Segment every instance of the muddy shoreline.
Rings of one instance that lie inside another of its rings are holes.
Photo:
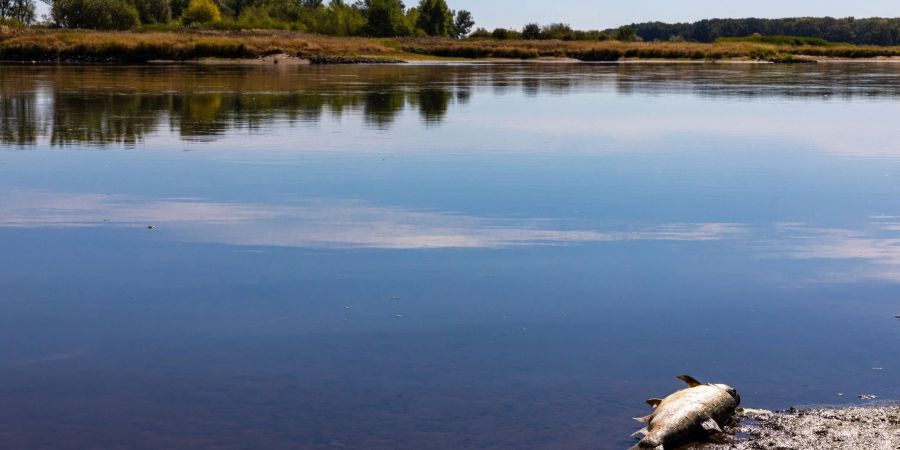
[[[741,412],[735,424],[728,430],[727,437],[721,442],[690,446],[689,450],[760,450],[767,449],[790,450],[822,449],[861,450],[900,450],[900,403],[879,403],[870,405],[841,407],[814,407],[775,412],[748,409]]]
[[[701,60],[625,58],[614,61],[586,61],[570,58],[554,58],[546,57],[530,59],[490,58],[461,59],[457,58],[441,58],[421,60],[416,59],[366,56],[326,55],[294,56],[283,54],[252,58],[233,58],[215,57],[177,60],[169,59],[131,60],[127,58],[106,57],[100,58],[87,56],[50,59],[22,60],[0,60],[0,64],[17,65],[39,64],[46,65],[147,65],[173,64],[222,66],[236,65],[245,66],[267,66],[278,65],[291,66],[314,65],[367,65],[390,64],[569,64],[639,65],[676,64],[837,64],[860,63],[887,63],[900,64],[900,57],[870,58],[805,58],[788,61],[756,60],[752,59]]]

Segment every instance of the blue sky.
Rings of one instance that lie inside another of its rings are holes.
[[[501,27],[519,28],[526,23],[535,21],[540,23],[563,22],[579,28],[590,28],[603,29],[634,22],[657,20],[669,22],[678,21],[692,21],[705,18],[724,17],[786,17],[803,16],[866,17],[877,16],[900,17],[900,0],[890,0],[691,0],[682,1],[664,0],[560,0],[547,1],[527,0],[448,0],[448,4],[455,9],[467,9],[472,12],[478,25],[488,28]],[[416,0],[405,0],[408,5],[417,4]]]

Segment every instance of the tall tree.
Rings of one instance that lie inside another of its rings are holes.
[[[444,37],[450,36],[453,26],[453,16],[445,0],[421,0],[418,7],[419,13],[419,17],[416,26],[425,31],[428,35]]]
[[[367,19],[367,34],[379,37],[404,36],[411,34],[411,28],[405,18],[405,6],[402,0],[362,0],[358,5]]]
[[[340,36],[348,36],[360,34],[366,25],[366,18],[356,5],[351,6],[346,4],[343,0],[331,0],[328,6],[328,14],[326,14],[322,30],[326,34]]]
[[[529,23],[523,28],[522,33],[522,38],[529,40],[536,40],[541,38],[541,26],[537,23]]]
[[[460,39],[469,35],[475,24],[475,22],[470,12],[466,10],[459,10],[454,14],[453,33],[456,38]]]

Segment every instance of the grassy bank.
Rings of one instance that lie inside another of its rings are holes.
[[[569,58],[584,61],[615,61],[623,59],[708,60],[762,60],[788,62],[814,58],[867,58],[900,56],[900,47],[857,46],[848,44],[823,45],[785,40],[768,41],[738,40],[724,40],[711,44],[689,43],[651,43],[608,41],[598,42],[545,40],[541,41],[476,39],[459,40],[426,38],[403,38],[385,39],[363,38],[342,38],[284,31],[202,32],[110,32],[5,28],[0,31],[0,60],[13,61],[127,62],[138,63],[153,60],[189,60],[205,58],[256,58],[277,54],[284,54],[317,62],[367,62],[445,58],[481,59],[486,58],[530,59],[541,58]]]

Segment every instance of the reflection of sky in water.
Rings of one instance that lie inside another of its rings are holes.
[[[301,247],[348,247],[399,249],[446,248],[495,248],[517,245],[650,240],[671,241],[700,241],[724,239],[741,233],[741,229],[730,224],[668,224],[649,229],[622,231],[554,228],[553,220],[495,219],[446,213],[369,206],[356,202],[322,201],[290,206],[274,206],[216,203],[186,200],[166,200],[146,202],[131,198],[55,193],[12,192],[0,197],[0,205],[5,212],[0,227],[84,227],[109,225],[163,227],[182,239],[240,245]]]
[[[264,441],[272,448],[623,448],[644,400],[679,386],[671,378],[681,372],[738,385],[748,406],[783,408],[794,404],[851,402],[862,392],[900,399],[896,383],[900,274],[900,164],[894,103],[900,94],[900,72],[895,66],[743,67],[685,65],[650,67],[576,66],[310,68],[273,72],[244,69],[6,68],[0,70],[3,116],[0,128],[0,258],[0,447],[114,447],[142,435],[144,448],[250,447]]]
[[[533,245],[567,245],[596,242],[658,241],[684,242],[730,240],[753,248],[757,257],[809,260],[860,260],[866,263],[853,272],[830,275],[831,281],[854,281],[867,278],[900,281],[900,219],[890,216],[875,216],[860,230],[822,228],[796,223],[779,223],[763,228],[731,223],[675,223],[620,230],[577,227],[586,225],[573,220],[478,217],[444,212],[373,206],[356,201],[318,199],[298,204],[273,205],[207,202],[196,199],[167,199],[147,201],[125,196],[17,191],[0,194],[0,228],[152,227],[171,239],[193,242],[207,242],[243,246],[264,246],[314,248],[433,249],[450,248],[497,248]]]

